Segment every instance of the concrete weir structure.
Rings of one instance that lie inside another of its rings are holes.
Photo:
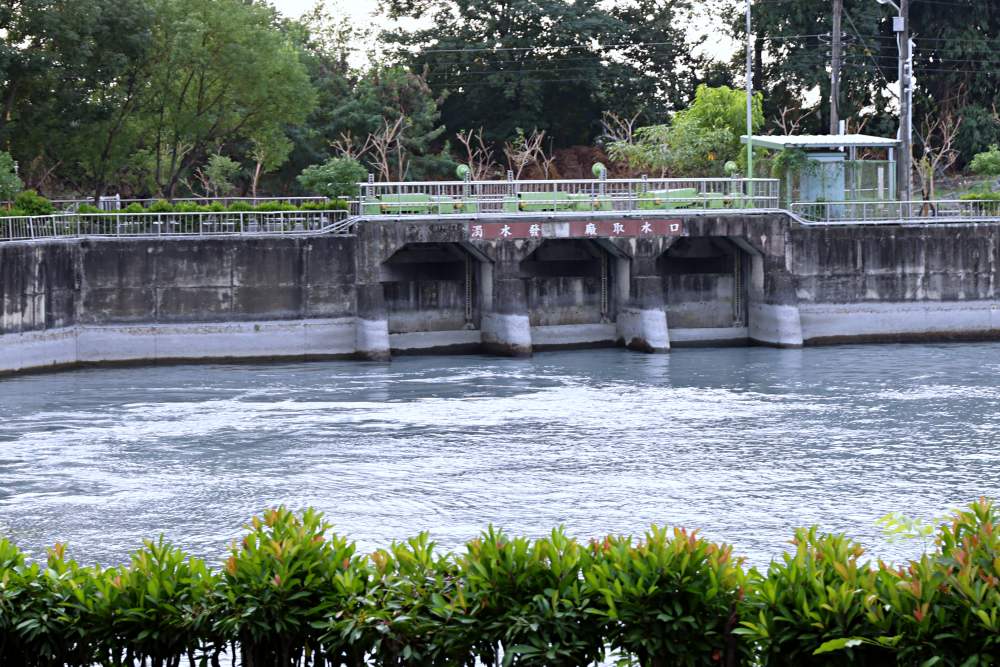
[[[361,218],[350,235],[236,236],[164,238],[80,238],[0,243],[0,373],[106,363],[147,363],[201,360],[356,358],[385,362],[395,354],[480,352],[516,356],[557,347],[618,346],[657,354],[678,346],[759,344],[785,347],[844,342],[931,340],[1000,339],[1000,223],[806,227],[780,211],[674,211],[628,215],[519,215],[508,220],[453,216],[430,219]]]

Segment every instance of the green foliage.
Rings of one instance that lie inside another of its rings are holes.
[[[15,161],[9,153],[0,150],[0,201],[10,201],[23,187],[23,183],[16,173],[15,166]]]
[[[271,212],[292,211],[297,210],[298,207],[286,202],[274,201],[262,203],[254,207],[253,210],[259,212]]]
[[[986,176],[1000,176],[1000,147],[996,144],[992,144],[987,151],[976,154],[973,158],[969,166],[970,170],[974,173]]]
[[[53,213],[54,207],[52,203],[46,198],[41,196],[34,190],[25,190],[14,197],[13,208],[19,211],[24,215],[35,216],[48,215]]]
[[[307,192],[319,194],[328,197],[351,196],[357,196],[358,192],[357,183],[362,182],[367,178],[367,169],[360,163],[352,158],[341,157],[331,159],[322,164],[310,166],[299,175],[297,180]]]
[[[488,141],[500,142],[514,135],[517,127],[545,130],[558,146],[589,144],[600,128],[601,111],[610,109],[628,117],[639,114],[649,122],[688,102],[704,63],[685,29],[693,3],[687,0],[639,0],[609,3],[598,0],[514,0],[500,3],[490,0],[470,0],[458,3],[441,0],[385,0],[389,16],[411,18],[416,29],[397,30],[383,37],[415,71],[431,71],[429,80],[435,97],[444,97],[441,115],[451,134],[463,129],[484,127]]]
[[[235,161],[228,157],[218,154],[213,154],[209,158],[202,172],[204,182],[207,187],[210,196],[224,196],[230,193],[235,187],[233,182],[242,170],[241,166]]]
[[[742,628],[734,631],[758,647],[761,664],[766,666],[819,665],[843,665],[845,658],[843,654],[812,656],[828,641],[845,638],[864,638],[872,641],[891,634],[891,624],[882,608],[875,603],[877,571],[868,563],[859,561],[863,553],[862,547],[842,535],[822,535],[814,528],[798,530],[794,541],[795,551],[770,564],[764,575],[751,571],[749,590],[741,608]],[[864,643],[844,647],[851,665],[882,665],[887,657],[883,648]]]
[[[321,201],[307,201],[297,206],[300,210],[315,211],[349,210],[350,206],[347,201],[338,199],[328,199]]]
[[[80,204],[77,208],[77,212],[81,214],[98,214],[102,212],[99,208],[90,204],[83,203],[85,204]]]
[[[724,164],[729,160],[745,165],[745,151],[741,149],[740,137],[746,134],[746,93],[725,86],[715,87],[699,86],[694,101],[690,107],[676,114],[669,125],[657,125],[640,128],[635,132],[635,142],[614,142],[609,147],[609,153],[613,159],[627,163],[634,171],[646,170],[666,174],[698,176],[724,176]],[[752,108],[754,131],[763,125],[762,99],[759,94],[754,97]]]
[[[729,545],[716,545],[682,529],[671,531],[653,526],[636,546],[630,538],[609,538],[591,545],[598,557],[586,575],[588,584],[604,597],[594,608],[609,620],[605,638],[611,646],[625,654],[637,657],[640,665],[706,665],[727,664],[726,657],[733,645],[731,632],[736,619],[736,606],[743,593],[744,575],[741,560],[733,558]]]
[[[224,588],[222,605],[217,623],[219,629],[226,637],[239,642],[244,664],[288,664],[289,660],[300,658],[304,651],[318,649],[321,628],[330,611],[328,591],[334,588],[334,578],[355,563],[354,545],[330,532],[331,527],[315,510],[307,510],[299,517],[284,508],[278,508],[253,519],[243,540],[232,548],[223,573]]]
[[[365,667],[472,667],[477,664],[553,667],[595,664],[613,650],[625,664],[647,667],[733,665],[875,665],[963,667],[993,665],[1000,650],[1000,516],[991,501],[981,500],[957,512],[936,533],[934,551],[900,567],[862,561],[862,548],[842,535],[823,535],[815,528],[797,531],[793,550],[764,571],[746,571],[730,549],[680,529],[651,528],[640,540],[610,536],[582,545],[559,529],[542,539],[511,537],[491,527],[455,554],[440,553],[426,533],[363,556],[313,509],[297,514],[281,507],[254,518],[218,572],[161,539],[145,543],[123,566],[81,567],[57,543],[44,562],[30,562],[10,541],[0,537],[0,664],[33,667],[145,664],[217,664],[223,650],[235,647],[240,664],[291,666],[304,663]],[[924,526],[894,515],[881,523],[923,536]]]
[[[167,201],[162,199],[156,201],[148,207],[148,211],[152,213],[169,213],[174,212],[175,208],[174,205]]]
[[[809,167],[810,161],[806,152],[800,149],[786,148],[775,154],[771,161],[771,173],[772,177],[783,180],[789,175],[795,175],[800,174]]]
[[[134,214],[138,214],[148,212],[140,203],[134,202],[125,207],[122,211],[124,213]]]

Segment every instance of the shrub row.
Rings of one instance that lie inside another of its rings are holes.
[[[255,518],[218,571],[163,541],[147,542],[125,566],[83,567],[68,559],[61,544],[50,550],[46,564],[30,563],[12,543],[0,539],[0,665],[212,665],[227,648],[239,656],[242,665],[455,666],[489,665],[560,666],[591,665],[609,656],[623,664],[657,667],[680,665],[993,665],[1000,657],[1000,544],[997,511],[986,499],[958,512],[939,530],[934,551],[902,567],[864,560],[861,547],[842,535],[822,535],[815,529],[797,531],[792,550],[763,570],[746,569],[727,545],[715,544],[682,529],[651,528],[640,540],[613,536],[583,544],[556,530],[546,539],[528,540],[490,528],[455,554],[440,554],[425,534],[364,556],[311,509],[297,515],[282,507]]]

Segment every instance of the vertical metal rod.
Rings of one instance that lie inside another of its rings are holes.
[[[465,318],[467,327],[471,328],[472,322],[472,258],[467,254],[465,264]]]
[[[606,321],[609,319],[608,276],[609,265],[607,252],[601,249],[601,311],[602,321]]]
[[[753,150],[752,145],[753,129],[752,125],[753,119],[753,53],[751,29],[751,0],[746,0],[746,36],[747,40],[746,47],[746,115],[747,137],[747,178],[753,179]],[[753,191],[753,183],[750,179],[748,183],[748,195],[752,201]]]

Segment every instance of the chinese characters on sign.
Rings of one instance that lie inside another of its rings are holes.
[[[570,222],[569,237],[598,238],[657,236],[678,236],[684,234],[684,225],[680,220],[640,219],[626,219],[617,221],[580,221]],[[523,222],[477,222],[469,223],[469,236],[471,240],[524,239],[554,237],[551,233],[547,235],[542,224]]]

